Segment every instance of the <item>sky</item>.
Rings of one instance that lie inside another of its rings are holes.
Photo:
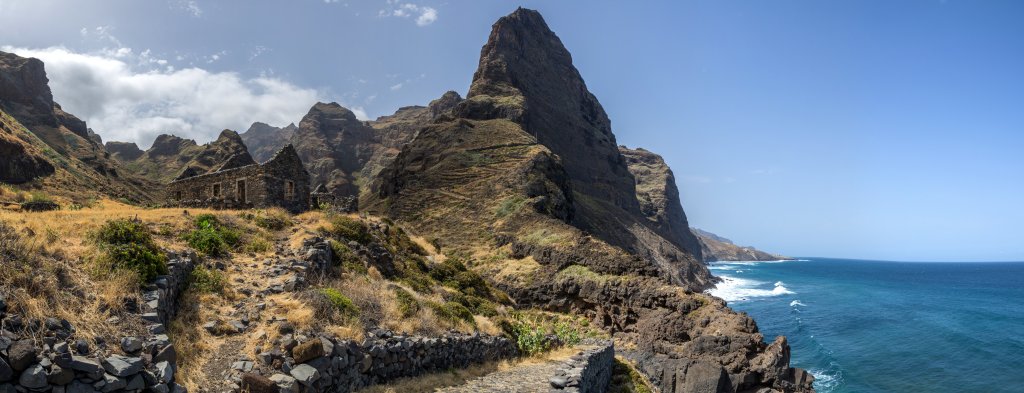
[[[401,106],[425,104],[450,89],[465,95],[492,22],[520,6],[539,10],[573,55],[575,65],[609,114],[618,143],[663,154],[676,176],[684,207],[692,225],[726,236],[741,244],[790,255],[921,261],[1024,261],[1024,22],[1024,2],[987,0],[898,0],[656,1],[634,2],[584,1],[338,0],[149,0],[0,0],[0,49],[45,61],[55,99],[108,140],[135,141],[145,150],[161,132],[208,142],[225,128],[243,131],[255,120],[281,126],[298,121],[315,101],[338,101],[366,120],[389,114]]]

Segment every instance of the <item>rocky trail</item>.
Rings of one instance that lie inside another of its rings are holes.
[[[223,303],[200,304],[200,308],[209,308],[214,316],[201,327],[213,336],[207,343],[209,349],[201,367],[201,376],[198,383],[200,392],[216,393],[237,391],[241,373],[252,371],[256,367],[256,361],[247,355],[246,349],[250,341],[259,340],[266,336],[266,327],[261,325],[279,322],[268,307],[268,297],[295,288],[296,278],[285,273],[295,270],[283,256],[288,248],[288,237],[282,234],[274,237],[275,256],[268,258],[236,255],[222,262],[226,275],[226,293],[232,294],[232,301],[226,299]]]
[[[526,393],[549,392],[552,388],[550,378],[558,373],[560,369],[565,368],[565,363],[575,353],[562,351],[562,353],[549,357],[543,360],[526,360],[507,369],[497,371],[468,381],[463,385],[444,388],[435,391],[439,393]],[[573,349],[581,351],[596,348],[590,346],[578,346]]]

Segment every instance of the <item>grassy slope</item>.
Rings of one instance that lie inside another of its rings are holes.
[[[82,203],[104,197],[121,198],[129,201],[146,203],[153,200],[152,183],[128,176],[114,160],[105,157],[103,151],[82,138],[63,128],[38,127],[33,133],[8,114],[0,110],[0,125],[8,135],[14,136],[30,147],[32,151],[48,160],[56,169],[55,174],[21,185],[7,187],[12,191],[29,191],[47,194],[57,198],[60,203]]]

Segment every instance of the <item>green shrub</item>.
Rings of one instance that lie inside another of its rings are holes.
[[[329,243],[332,250],[334,264],[341,267],[343,271],[358,273],[364,275],[368,273],[368,269],[361,259],[346,244],[332,239]]]
[[[334,288],[322,288],[319,292],[341,315],[347,318],[359,316],[360,312],[358,308],[352,301],[352,300]]]
[[[555,334],[564,345],[571,346],[578,344],[582,340],[580,332],[570,324],[565,322],[559,322],[555,324],[554,331]]]
[[[252,222],[257,226],[266,229],[274,231],[280,230],[288,227],[294,224],[289,215],[285,210],[277,208],[264,210],[257,210],[253,212],[245,212],[240,215],[243,219]]]
[[[368,228],[364,223],[357,219],[353,219],[343,215],[335,215],[330,218],[331,226],[329,231],[335,236],[345,239],[355,241],[361,244],[368,244],[372,239]]]
[[[111,270],[127,270],[136,273],[143,282],[147,282],[162,274],[167,274],[166,257],[156,245],[147,227],[142,222],[126,219],[109,220],[92,235],[99,247],[104,253],[103,259]]]
[[[239,244],[241,236],[238,231],[223,224],[215,215],[209,214],[203,214],[196,217],[194,221],[196,229],[188,233],[184,236],[184,240],[194,249],[208,256],[223,256],[228,254],[230,250]]]
[[[529,355],[534,355],[549,350],[551,345],[550,341],[546,339],[546,332],[542,327],[533,325],[519,319],[512,322],[512,334],[516,340],[518,347],[520,351]]]
[[[467,295],[487,298],[491,297],[491,291],[486,281],[477,273],[466,268],[464,264],[457,258],[449,258],[445,262],[432,266],[429,275],[436,280],[451,288],[456,289]]]
[[[465,322],[474,327],[476,327],[476,323],[471,311],[461,304],[454,302],[446,302],[444,303],[431,303],[430,306],[439,317],[454,323],[461,321]]]
[[[272,246],[271,242],[265,238],[260,236],[255,236],[247,241],[244,247],[244,251],[251,253],[263,253],[271,250]]]
[[[419,303],[411,293],[400,287],[395,286],[394,290],[397,298],[399,311],[401,312],[402,316],[407,318],[417,313],[420,309]]]
[[[204,266],[198,266],[191,272],[189,279],[189,288],[201,293],[215,293],[222,294],[226,286],[226,280],[222,272],[217,270],[209,269]]]
[[[521,196],[515,196],[504,199],[498,207],[495,214],[497,218],[503,218],[519,211],[525,203],[526,199]]]

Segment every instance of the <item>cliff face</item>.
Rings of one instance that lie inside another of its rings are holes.
[[[21,57],[10,53],[0,52],[0,147],[0,181],[7,183],[35,182],[35,186],[52,194],[66,196],[75,200],[98,195],[103,195],[137,201],[150,201],[151,184],[147,181],[129,176],[120,164],[105,151],[98,135],[88,128],[85,122],[66,112],[53,99],[43,63],[39,59]]]
[[[496,21],[485,46],[467,98],[453,109],[453,116],[476,120],[504,119],[512,122],[560,158],[568,175],[573,181],[569,184],[576,213],[569,223],[612,245],[652,261],[677,284],[695,287],[706,287],[712,283],[712,278],[697,256],[700,251],[685,239],[650,221],[641,211],[636,192],[635,180],[616,144],[608,118],[597,99],[588,91],[582,78],[574,66],[569,53],[537,12],[521,9]]]
[[[260,122],[254,122],[246,132],[240,134],[244,143],[248,148],[250,153],[255,160],[262,163],[268,160],[278,151],[283,148],[288,144],[298,127],[293,123],[285,127],[276,127]]]
[[[363,122],[357,119],[354,113],[336,103],[316,103],[302,119],[292,139],[292,143],[305,164],[311,176],[311,184],[325,184],[329,191],[338,195],[358,195],[358,173],[372,157],[379,143],[373,129]]]
[[[688,227],[671,174],[661,158],[644,151],[618,150],[605,114],[572,65],[569,54],[536,11],[521,9],[495,22],[467,99],[459,102],[449,114],[439,114],[408,143],[378,177],[362,208],[387,215],[440,242],[449,255],[470,255],[476,268],[512,297],[519,306],[582,315],[629,344],[624,351],[661,391],[812,391],[804,372],[789,368],[788,346],[782,337],[768,346],[751,318],[728,309],[723,301],[685,289],[704,289],[714,281],[699,258],[699,246]]]
[[[725,261],[760,261],[793,260],[789,257],[765,252],[752,247],[742,246],[735,245],[731,240],[697,228],[690,228],[701,244],[703,257],[706,262]]]
[[[703,249],[696,236],[690,231],[688,222],[680,201],[678,189],[672,172],[661,156],[643,149],[630,149],[620,146],[619,150],[625,158],[629,169],[636,181],[636,192],[642,214],[646,217],[660,230],[681,245],[683,249],[691,253],[699,260],[704,260],[702,254]]]

